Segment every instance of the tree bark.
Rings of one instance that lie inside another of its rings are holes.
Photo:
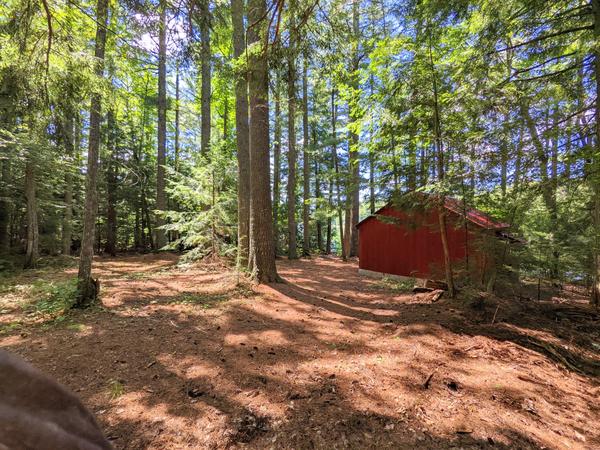
[[[201,57],[201,155],[208,156],[210,150],[211,134],[211,58],[210,35],[210,21],[211,23],[209,4],[209,0],[201,0],[199,4],[200,8],[200,23]]]
[[[157,150],[156,207],[157,211],[155,233],[156,231],[156,245],[157,249],[163,248],[167,243],[165,230],[161,229],[165,224],[165,220],[161,213],[167,209],[167,204],[165,188],[166,141],[166,119],[167,109],[166,86],[166,55],[167,45],[166,41],[167,17],[167,11],[166,0],[160,0],[159,45],[158,68],[158,99]]]
[[[434,137],[434,143],[437,159],[437,175],[443,190],[444,174],[444,158],[439,107],[437,80],[437,76],[434,63],[430,36],[429,48],[429,52],[434,99],[433,97],[434,108],[433,113]],[[453,276],[453,272],[450,255],[447,232],[446,220],[445,196],[443,192],[439,195],[438,204],[438,218],[442,248],[443,248],[445,275],[449,295],[452,299],[455,295]]]
[[[359,221],[360,207],[360,168],[359,145],[359,136],[355,131],[351,131],[350,136],[349,148],[350,192],[350,223],[346,230],[349,234],[349,256],[358,256],[358,250],[359,246],[357,225]],[[352,53],[351,84],[354,95],[358,95],[359,83],[359,49],[360,39],[359,18],[360,0],[353,0],[352,7],[352,19],[354,40]],[[350,110],[350,119],[352,123],[356,123],[360,118],[355,104]]]
[[[275,113],[274,146],[274,169],[273,192],[273,227],[275,251],[276,257],[280,252],[279,225],[279,214],[281,173],[281,140],[282,136],[281,121],[281,97],[280,93],[281,89],[280,82],[280,76],[278,72],[275,87]]]
[[[346,239],[345,240],[343,214],[341,198],[340,175],[340,171],[337,150],[337,135],[336,131],[337,115],[337,106],[335,100],[335,90],[333,87],[333,79],[332,81],[331,106],[332,140],[333,138],[332,151],[332,163],[335,171],[337,206],[340,243],[341,258],[345,261],[347,260]]]
[[[248,0],[248,22],[254,25],[248,31],[248,43],[258,45],[257,51],[250,52],[248,64],[249,71],[250,135],[250,170],[253,175],[250,180],[251,193],[250,214],[250,227],[254,275],[259,282],[272,282],[279,281],[276,268],[273,236],[271,195],[270,188],[269,122],[268,85],[268,22],[265,0]]]
[[[593,265],[592,272],[593,276],[592,287],[591,303],[596,306],[600,306],[600,49],[596,46],[594,52],[594,68],[596,96],[594,113],[596,141],[595,155],[592,159],[593,171],[592,181],[593,203],[593,208],[592,217],[594,233],[593,251]],[[594,20],[594,36],[597,42],[600,38],[600,0],[592,0],[592,9]]]
[[[176,71],[175,94],[175,122],[174,145],[174,170],[177,171],[179,170],[180,146],[180,141],[179,143],[180,135],[180,83],[179,64],[177,64]]]
[[[27,269],[36,267],[39,256],[39,240],[38,217],[36,193],[35,163],[30,153],[27,157],[25,171],[25,194],[27,205],[27,230],[26,253],[24,268]]]
[[[296,78],[295,55],[295,22],[293,19],[295,12],[294,7],[296,2],[292,0],[290,3],[290,31],[288,55],[288,122],[288,171],[287,194],[288,244],[288,259],[297,259],[297,235],[296,212],[296,133],[295,119],[296,111]]]
[[[314,163],[315,192],[315,204],[317,205],[317,209],[321,204],[321,200],[322,194],[321,190],[320,163],[319,158],[315,156],[313,159]],[[320,218],[317,218],[316,223],[316,228],[317,248],[319,252],[324,253],[325,251],[323,244],[322,222]],[[316,129],[313,125],[312,130],[312,141],[316,146],[317,140]]]
[[[302,90],[303,100],[302,98],[303,117],[303,206],[303,243],[302,247],[303,251],[303,256],[310,256],[310,241],[311,237],[310,228],[310,168],[309,141],[308,101],[308,64],[307,57],[305,54],[303,64]]]
[[[11,206],[9,198],[10,193],[9,189],[10,173],[8,155],[4,158],[0,159],[0,173],[1,177],[0,188],[0,254],[8,254],[10,250],[10,218]]]
[[[545,205],[550,217],[551,230],[554,235],[551,245],[552,249],[551,277],[555,280],[558,276],[559,250],[558,242],[556,242],[556,233],[558,229],[558,212],[556,192],[558,187],[557,182],[557,148],[549,148],[551,154],[556,153],[551,160],[548,156],[548,148],[559,144],[557,135],[554,140],[547,138],[545,146],[539,135],[534,121],[529,110],[529,106],[523,100],[520,105],[520,110],[523,117],[528,128],[531,140],[534,146],[540,166],[540,171],[542,194]],[[556,115],[553,121],[557,122],[558,118]],[[550,164],[550,176],[549,173],[549,162]]]
[[[107,203],[106,214],[106,242],[105,251],[112,256],[116,256],[117,238],[117,212],[116,208],[117,172],[117,137],[115,116],[112,108],[107,115],[107,131],[108,135],[107,144],[109,154],[106,172]]]
[[[238,208],[238,267],[247,268],[249,260],[250,183],[249,129],[248,116],[248,88],[247,73],[237,74],[235,88],[236,137],[238,170],[238,190],[237,194]],[[244,20],[244,0],[231,0],[232,21],[233,29],[233,42],[234,56],[239,59],[244,54],[246,46]]]
[[[101,92],[94,92],[92,96],[90,110],[89,142],[83,227],[82,243],[78,275],[78,294],[75,306],[80,307],[88,306],[97,298],[98,290],[98,285],[92,278],[92,267],[95,226],[97,211],[97,178],[99,151],[101,136]],[[95,47],[95,73],[98,78],[102,78],[104,73],[104,61],[106,38],[106,31],[108,15],[108,0],[98,0],[96,14],[98,25],[96,30]]]
[[[68,162],[65,169],[64,210],[62,222],[62,255],[71,255],[72,233],[73,211],[73,162],[75,154],[75,140],[74,121],[71,115],[65,122],[63,137],[64,135],[65,152]]]

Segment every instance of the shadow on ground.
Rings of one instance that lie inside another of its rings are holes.
[[[592,448],[600,443],[597,432],[589,426],[599,419],[597,380],[589,374],[596,367],[593,358],[579,356],[585,345],[573,345],[560,354],[586,369],[577,374],[535,343],[563,343],[549,317],[513,321],[513,312],[499,313],[496,325],[489,325],[491,305],[472,312],[470,305],[444,301],[432,305],[416,303],[414,297],[388,291],[378,283],[357,277],[354,264],[322,258],[278,264],[288,283],[259,287],[253,295],[232,285],[233,276],[201,272],[163,273],[147,279],[133,279],[111,266],[104,310],[73,312],[68,324],[47,329],[35,328],[0,338],[0,345],[21,355],[75,390],[95,412],[116,448],[226,448],[231,447],[312,449],[349,448]],[[129,271],[144,272],[137,262],[128,266]],[[563,322],[561,331],[572,337],[572,329]],[[153,270],[165,269],[160,263]]]

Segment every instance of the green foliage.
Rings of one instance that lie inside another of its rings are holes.
[[[213,146],[208,160],[203,158],[200,164],[187,168],[187,174],[170,171],[168,192],[179,209],[166,212],[167,223],[165,229],[179,236],[169,246],[175,249],[182,247],[190,250],[184,259],[191,260],[201,259],[209,255],[229,257],[234,257],[236,248],[237,216],[236,217],[237,200],[235,187],[236,173],[232,152],[224,150],[223,146],[229,150],[232,144],[224,142],[219,146]]]
[[[77,279],[74,278],[62,281],[50,281],[42,280],[34,283],[32,294],[34,301],[30,304],[28,309],[34,314],[49,318],[55,319],[64,316],[70,309],[76,300],[77,290]]]

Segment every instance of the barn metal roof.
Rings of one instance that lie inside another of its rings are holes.
[[[510,224],[498,221],[482,211],[472,208],[465,208],[463,202],[451,197],[445,197],[445,208],[450,211],[463,217],[470,222],[482,228],[489,230],[499,230],[509,228]],[[394,208],[394,205],[390,201],[387,204],[375,212],[358,223],[357,227],[361,225],[366,221],[378,215],[383,210],[386,208]]]

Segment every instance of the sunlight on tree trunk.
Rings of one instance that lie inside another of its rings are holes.
[[[90,116],[88,158],[86,179],[85,202],[82,243],[78,275],[78,293],[75,306],[84,308],[96,300],[98,293],[98,285],[92,278],[92,261],[94,252],[95,232],[95,226],[97,211],[97,179],[99,152],[101,137],[101,105],[102,97],[99,92],[93,92],[90,107]],[[104,75],[104,61],[108,15],[108,0],[98,0],[96,12],[96,16],[98,23],[95,41],[95,53],[96,61],[95,74],[100,80]]]

